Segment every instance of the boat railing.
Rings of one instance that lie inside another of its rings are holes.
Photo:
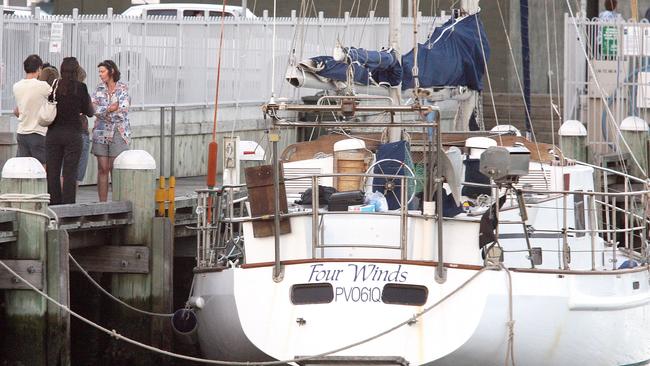
[[[591,242],[591,270],[597,270],[596,255],[611,250],[612,269],[617,269],[617,252],[635,253],[639,259],[646,260],[648,255],[647,240],[647,228],[650,222],[646,213],[650,190],[646,185],[644,190],[635,190],[628,189],[632,181],[645,184],[643,180],[615,171],[610,171],[623,179],[624,192],[611,191],[606,184],[601,191],[523,189],[519,190],[529,201],[524,205],[528,208],[537,207],[543,200],[558,200],[562,203],[557,207],[545,208],[561,210],[562,224],[557,228],[528,228],[536,233],[560,235],[563,244],[561,249],[555,250],[563,257],[561,269],[571,270],[571,253],[585,250],[570,249],[569,237],[589,235]],[[242,237],[241,223],[273,219],[273,215],[252,216],[245,207],[248,198],[245,194],[244,185],[231,185],[212,189],[198,190],[197,223],[197,262],[200,267],[212,267],[221,264],[220,258],[228,257],[233,248],[238,248],[243,256],[244,250],[237,239]],[[323,242],[323,218],[328,215],[356,214],[356,212],[334,212],[320,209],[318,187],[321,179],[349,176],[365,179],[380,178],[399,180],[400,187],[409,187],[408,181],[417,178],[400,175],[358,173],[331,173],[296,176],[284,180],[311,180],[312,199],[310,209],[280,213],[281,218],[311,216],[311,250],[313,259],[326,248],[351,248],[360,247],[398,250],[402,259],[408,259],[408,219],[417,217],[437,218],[437,215],[426,215],[408,210],[408,204],[401,204],[398,210],[370,213],[374,215],[399,216],[399,242],[394,245],[376,245],[371,243],[355,244],[329,244]],[[490,188],[497,193],[499,187],[493,184],[462,182],[466,186]],[[409,189],[400,189],[399,203],[408,201]],[[526,220],[502,220],[501,224],[517,224],[527,227]],[[502,211],[519,209],[518,204],[504,207]],[[523,249],[529,257],[533,257],[533,248]],[[603,249],[599,237],[605,242],[607,248]],[[529,202],[531,198],[537,199],[534,203]],[[494,195],[491,202],[496,202]]]
[[[268,220],[272,219],[273,215],[252,216],[249,212],[244,215],[247,196],[235,198],[235,193],[242,190],[244,185],[228,185],[217,188],[197,190],[197,226],[192,228],[198,231],[197,240],[197,266],[202,267],[210,267],[219,265],[219,257],[226,255],[229,248],[228,243],[234,241],[241,233],[240,223]],[[372,243],[343,245],[345,244],[329,245],[321,242],[319,235],[322,229],[322,217],[329,215],[349,214],[353,212],[336,212],[321,210],[319,206],[319,181],[324,178],[329,178],[349,176],[365,179],[372,178],[379,178],[399,180],[399,187],[408,187],[407,181],[416,179],[416,177],[387,174],[351,173],[333,173],[327,174],[304,175],[288,178],[284,181],[311,179],[312,199],[311,210],[307,211],[280,213],[280,218],[303,216],[312,216],[312,253],[315,258],[318,249],[324,249],[330,247],[355,247],[392,249],[399,250],[403,259],[407,259],[407,247],[408,203],[401,204],[408,201],[408,189],[400,189],[400,210],[394,211],[372,213],[378,215],[399,216],[400,242],[395,245],[373,245]]]

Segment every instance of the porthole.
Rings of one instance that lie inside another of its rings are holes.
[[[317,304],[331,303],[334,297],[333,286],[329,283],[315,283],[313,284],[297,284],[292,286],[291,291],[291,301],[294,305]]]
[[[428,295],[428,291],[427,287],[418,285],[398,284],[390,283],[392,284],[386,284],[382,292],[382,300],[384,303],[391,304],[409,305],[418,306],[423,305],[426,303]]]

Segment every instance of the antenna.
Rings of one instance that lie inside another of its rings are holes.
[[[276,46],[276,27],[277,19],[276,14],[277,0],[273,0],[273,29],[272,52],[272,70],[271,74],[272,78],[271,83],[271,98],[269,103],[274,104],[275,102],[275,76],[276,62],[275,58]]]

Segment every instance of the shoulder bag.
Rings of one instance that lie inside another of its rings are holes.
[[[53,83],[53,91],[45,102],[41,107],[39,111],[38,117],[38,121],[39,125],[43,127],[47,127],[51,125],[55,118],[57,113],[57,108],[56,93],[58,86],[58,78]]]

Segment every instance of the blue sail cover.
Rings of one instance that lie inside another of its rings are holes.
[[[371,51],[360,48],[350,48],[347,52],[347,62],[340,62],[336,61],[330,56],[320,56],[311,58],[321,69],[317,74],[320,76],[339,81],[347,81],[348,64],[351,64],[353,68],[354,81],[358,84],[365,85],[386,83],[392,86],[398,86],[402,78],[402,70],[397,58],[392,51],[383,50],[381,51]]]
[[[455,86],[466,86],[474,90],[482,90],[482,78],[485,71],[481,46],[482,41],[486,59],[489,59],[490,49],[483,25],[477,14],[460,19],[451,19],[441,26],[435,28],[430,38],[423,44],[418,44],[418,60],[420,87]],[[412,71],[413,65],[413,50],[403,56],[400,64],[391,50],[371,51],[359,48],[349,48],[346,62],[335,61],[331,56],[321,56],[310,58],[316,64],[315,73],[319,76],[338,81],[347,81],[348,64],[352,64],[355,83],[363,85],[377,84],[402,85],[402,89],[414,88]]]
[[[489,60],[490,50],[483,24],[476,14],[464,18],[452,25],[457,20],[451,19],[441,26],[435,29],[427,42],[418,45],[418,62],[420,87],[451,86],[465,86],[478,91],[482,90],[482,78],[485,70],[481,42],[485,53],[485,58]],[[402,89],[407,89],[415,87],[412,72],[414,60],[413,49],[402,57],[403,77]]]

